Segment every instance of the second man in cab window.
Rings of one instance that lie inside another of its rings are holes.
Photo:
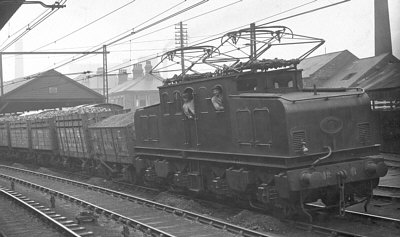
[[[193,94],[186,92],[185,91],[182,95],[183,103],[184,101],[182,108],[184,113],[188,119],[193,119],[195,114],[194,105]]]
[[[223,111],[224,109],[223,103],[222,88],[219,86],[215,86],[212,90],[213,95],[211,99],[211,101],[216,111]]]

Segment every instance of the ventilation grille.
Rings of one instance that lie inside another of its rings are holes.
[[[366,144],[370,142],[370,124],[368,123],[360,123],[356,126],[358,126],[359,140],[360,144]]]
[[[299,131],[292,132],[292,146],[294,151],[297,152],[302,152],[302,144],[305,140],[306,141],[305,131],[303,130]]]

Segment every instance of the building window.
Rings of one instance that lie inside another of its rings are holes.
[[[141,96],[137,95],[136,98],[136,104],[135,102],[136,107],[143,107],[147,105],[146,102],[146,96]]]
[[[49,87],[49,94],[56,94],[57,93],[57,89],[59,88],[56,87]]]

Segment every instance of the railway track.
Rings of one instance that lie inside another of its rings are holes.
[[[2,170],[1,178],[9,180],[22,185],[49,193],[53,193],[56,197],[71,201],[97,213],[104,215],[111,219],[125,224],[144,233],[156,236],[241,236],[248,236],[267,237],[276,235],[258,232],[212,218],[177,208],[136,197],[112,190],[75,181],[65,179],[21,169],[1,166]],[[22,176],[15,172],[16,170],[21,174],[29,174],[29,182],[18,177],[10,176]],[[53,181],[62,182],[62,185]],[[9,173],[4,171],[15,171]]]
[[[388,185],[379,185],[374,191],[374,197],[381,198],[389,199],[394,200],[400,200],[400,187]]]
[[[382,222],[387,223],[394,224],[399,227],[400,227],[400,219],[399,219],[377,215],[369,213],[354,211],[349,210],[345,210],[345,215],[357,217],[361,217],[367,219]],[[306,205],[312,208],[321,208],[324,206],[322,205],[317,204],[311,203],[313,204],[308,204]]]
[[[51,209],[44,206],[39,203],[29,199],[29,198],[11,190],[0,186],[0,208],[3,213],[7,213],[7,216],[2,216],[2,225],[6,230],[6,232],[1,233],[1,236],[37,236],[44,237],[49,236],[83,237],[93,236],[93,232],[89,231],[70,220],[56,213]],[[27,211],[34,217],[33,219],[26,215]],[[32,220],[37,219],[43,223],[38,223]],[[12,206],[12,210],[10,210],[10,206]]]
[[[214,229],[225,230],[217,235],[211,232],[209,236],[231,236],[235,235],[244,236],[271,236],[271,235],[250,230],[208,217],[197,214],[169,206],[147,200],[112,190],[71,180],[66,179],[17,168],[5,166],[0,166],[0,169],[5,169],[11,171],[16,171],[36,177],[44,178],[48,181],[55,181],[96,192],[97,194],[91,196],[98,196],[102,194],[113,197],[115,204],[115,198],[121,201],[128,201],[155,210],[163,212],[164,214],[147,214],[145,217],[136,213],[146,213],[140,208],[133,212],[137,214],[133,215],[131,219],[128,215],[123,215],[119,212],[121,207],[117,207],[106,209],[103,204],[94,205],[87,201],[80,199],[59,191],[43,187],[37,184],[32,184],[20,179],[2,174],[0,177],[14,181],[27,186],[41,190],[49,190],[46,192],[55,192],[58,197],[74,202],[98,213],[120,222],[128,225],[136,230],[140,230],[146,233],[150,233],[157,236],[183,236],[187,236],[187,231],[184,235],[181,230],[187,228],[181,224],[179,224],[180,233],[156,233],[157,231],[151,229],[146,223],[158,223],[152,218],[155,216],[165,216],[166,213],[173,214],[174,218],[179,217],[181,223],[183,218],[198,224],[206,225]],[[303,230],[312,231],[328,235],[343,236],[347,236],[362,237],[363,235],[312,224],[295,221],[297,222],[289,221],[292,225]],[[139,218],[148,222],[144,223],[132,218]],[[386,221],[397,221],[386,218]],[[40,183],[41,181],[35,180],[35,183]],[[192,232],[189,236],[196,236]],[[33,181],[33,177],[28,179]],[[377,215],[375,218],[380,219]],[[54,185],[59,187],[61,185]],[[131,206],[131,204],[125,206]]]

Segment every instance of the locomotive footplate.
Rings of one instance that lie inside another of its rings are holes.
[[[279,196],[286,199],[290,198],[290,193],[327,187],[332,186],[339,186],[343,181],[343,184],[373,180],[386,175],[388,169],[383,160],[383,158],[362,158],[362,159],[350,161],[345,163],[332,164],[328,165],[324,165],[302,169],[290,170],[274,176],[275,183]],[[339,175],[341,178],[337,179]]]

